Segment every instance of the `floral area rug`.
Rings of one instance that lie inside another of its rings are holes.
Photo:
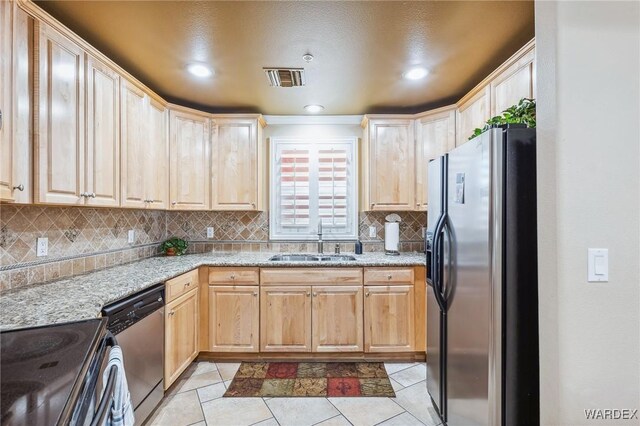
[[[226,392],[223,397],[381,397],[396,397],[383,363],[373,362],[338,362],[334,363],[314,362],[243,362],[238,370]]]

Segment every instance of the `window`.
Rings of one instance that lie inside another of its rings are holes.
[[[356,167],[355,157],[357,138],[324,140],[281,139],[273,138],[271,148],[270,238],[274,240],[317,240],[318,224],[322,221],[324,239],[357,239]]]

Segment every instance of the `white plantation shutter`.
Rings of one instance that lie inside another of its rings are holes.
[[[317,240],[318,223],[322,220],[324,239],[355,239],[357,229],[356,178],[355,161],[356,139],[349,139],[312,141],[281,139],[272,139],[272,147],[270,237],[275,240]]]

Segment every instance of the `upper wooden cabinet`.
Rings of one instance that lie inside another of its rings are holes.
[[[122,108],[121,112],[122,158],[122,207],[166,209],[168,205],[169,175],[168,111],[164,104],[149,96],[142,88],[123,78],[121,86]]]
[[[212,210],[263,210],[263,204],[264,164],[267,160],[264,155],[264,150],[262,138],[262,129],[264,122],[260,116],[234,117],[214,116],[216,131],[212,143],[212,167],[211,171],[212,183]]]
[[[404,117],[400,118],[385,116],[366,116],[363,121],[364,133],[364,138],[361,148],[361,209],[375,211],[400,211],[415,210],[415,152],[414,123],[413,119]]]
[[[498,73],[492,81],[490,85],[491,95],[491,116],[497,115],[506,109],[516,104],[523,98],[535,98],[535,46],[533,40],[521,49],[500,68]]]
[[[456,111],[455,106],[451,106],[432,111],[416,118],[416,209],[426,211],[428,206],[428,173],[429,161],[442,155],[455,148],[455,121]]]
[[[35,116],[35,168],[34,191],[35,201],[40,203],[84,205],[87,197],[84,179],[86,166],[85,153],[85,83],[84,76],[85,54],[82,48],[45,23],[36,22],[35,39],[35,55],[34,78],[37,88],[34,92]]]
[[[87,115],[86,124],[86,182],[85,189],[90,195],[87,199],[87,204],[105,206],[119,206],[120,202],[120,100],[120,77],[117,72],[105,64],[91,56],[86,55],[86,111]]]
[[[13,74],[14,70],[13,65],[13,2],[3,1],[0,4],[0,49],[2,53],[0,57],[0,174],[0,199],[6,201],[13,201],[13,156],[14,144],[12,128],[13,120]]]
[[[467,142],[469,138],[472,134],[475,128],[481,128],[490,117],[490,88],[487,84],[486,86],[479,88],[463,98],[458,105],[458,109],[456,115],[456,146],[459,146]]]
[[[210,120],[206,114],[184,108],[171,106],[170,112],[170,209],[181,210],[208,210],[210,206],[210,147],[211,143],[210,132]]]

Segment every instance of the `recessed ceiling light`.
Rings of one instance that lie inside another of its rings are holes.
[[[306,105],[304,108],[307,112],[312,113],[318,113],[324,110],[324,107],[321,105],[317,105],[311,104],[313,105]]]
[[[202,77],[202,78],[211,76],[214,73],[208,67],[202,64],[199,64],[195,63],[197,64],[192,64],[188,66],[188,71],[192,74],[198,77]]]
[[[429,72],[428,70],[422,67],[414,67],[405,72],[403,75],[404,78],[410,80],[418,80],[423,78],[427,76]]]
[[[302,56],[303,60],[308,63],[312,61],[315,58],[310,54],[308,53]]]

